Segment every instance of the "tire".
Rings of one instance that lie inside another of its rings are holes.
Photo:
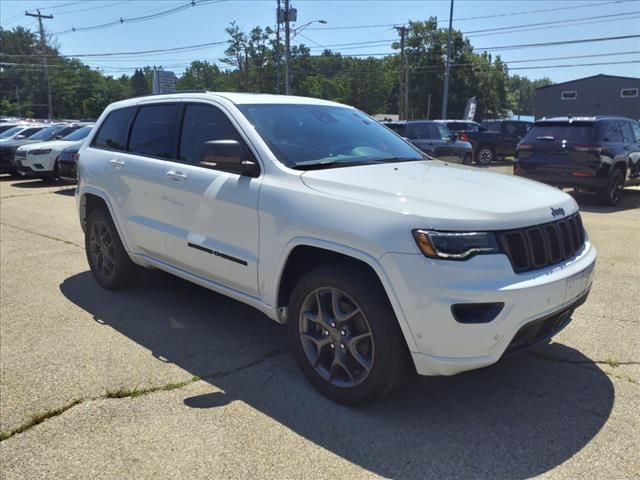
[[[495,154],[492,148],[487,146],[482,146],[477,149],[475,159],[476,163],[480,165],[490,165],[495,159]]]
[[[294,357],[305,376],[319,392],[336,402],[347,405],[356,405],[375,401],[391,393],[402,381],[411,370],[408,350],[392,308],[383,289],[374,277],[363,270],[349,266],[336,264],[323,266],[311,271],[300,280],[293,291],[289,307],[289,340]],[[322,319],[318,318],[318,301],[325,313]]]
[[[464,165],[472,165],[473,161],[472,160],[472,155],[469,153],[468,153],[464,155],[462,163]]]
[[[606,186],[604,188],[597,192],[599,204],[607,206],[616,206],[622,196],[624,185],[624,173],[622,169],[616,168],[611,175]]]
[[[126,288],[134,284],[140,276],[141,268],[131,261],[123,245],[110,215],[102,209],[96,209],[88,216],[85,237],[85,249],[87,258],[92,274],[99,285],[106,289],[114,290]]]

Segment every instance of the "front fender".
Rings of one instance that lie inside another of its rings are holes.
[[[363,251],[331,241],[308,237],[295,237],[290,240],[280,254],[277,264],[275,280],[272,285],[273,288],[263,292],[263,302],[272,305],[277,305],[278,294],[287,260],[295,248],[303,246],[314,247],[340,254],[362,261],[372,269],[378,277],[385,291],[393,309],[410,351],[417,351],[417,347],[401,304],[389,278],[378,259]]]

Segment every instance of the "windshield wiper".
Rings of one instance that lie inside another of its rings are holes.
[[[328,161],[323,161],[312,163],[302,163],[292,166],[291,168],[299,170],[316,170],[341,167],[359,166],[379,164],[404,162],[409,161],[417,161],[428,160],[428,158],[396,157],[389,157],[385,158],[377,158],[365,160],[341,161],[336,160]]]
[[[292,168],[298,170],[317,170],[333,168],[340,167],[344,167],[364,165],[368,165],[378,163],[377,161],[337,161],[324,161],[312,163],[305,163],[297,164],[291,167]]]

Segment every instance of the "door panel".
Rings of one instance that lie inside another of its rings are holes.
[[[170,261],[177,266],[203,277],[257,297],[257,262],[259,235],[257,207],[261,178],[246,177],[233,174],[175,162],[166,162],[162,205],[169,227],[165,232],[165,240]]]
[[[135,155],[126,151],[130,127],[138,110],[136,106],[112,111],[103,123],[92,144],[92,154],[104,167],[104,178],[113,203],[118,220],[125,230],[127,245],[137,253],[144,253],[156,257],[164,257],[166,252],[162,231],[162,217],[160,205],[164,167],[162,160]]]
[[[207,140],[235,140],[243,142],[240,134],[223,111],[212,105],[194,103],[185,105],[182,115],[182,125],[178,151],[179,161],[167,161],[164,169],[162,205],[167,222],[170,226],[165,233],[165,240],[170,261],[177,266],[205,278],[254,296],[258,296],[257,265],[259,238],[259,228],[257,206],[262,177],[254,178],[200,166],[200,150]]]

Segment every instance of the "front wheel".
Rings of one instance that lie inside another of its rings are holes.
[[[495,154],[492,148],[485,146],[481,146],[478,150],[476,154],[476,163],[483,165],[489,165],[495,158]]]
[[[612,174],[606,186],[598,192],[598,199],[600,204],[608,206],[615,206],[621,198],[624,186],[624,175],[622,169],[615,169]]]
[[[103,210],[97,209],[88,216],[85,238],[85,246],[86,254],[93,276],[102,287],[108,289],[121,289],[129,286],[136,282],[139,276],[141,268],[131,261],[123,245],[113,222],[109,214]]]
[[[298,364],[306,377],[318,391],[336,402],[349,405],[362,404],[376,400],[391,392],[409,371],[408,352],[394,313],[381,286],[373,277],[357,268],[339,265],[330,265],[317,268],[302,278],[294,289],[289,308],[289,331],[292,350]]]

